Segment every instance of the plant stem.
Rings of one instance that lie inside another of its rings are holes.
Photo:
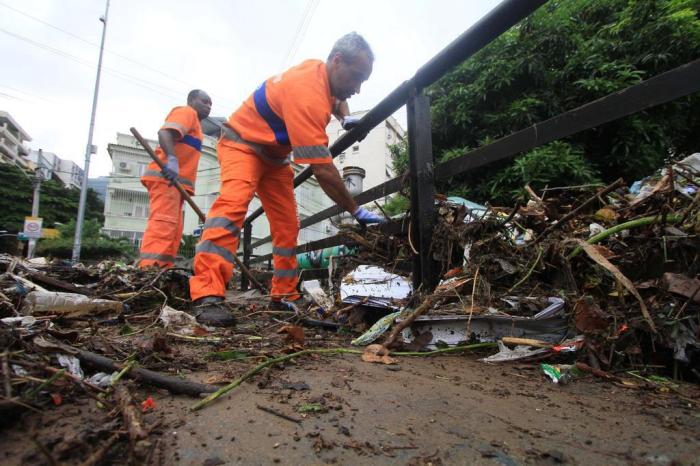
[[[595,244],[623,230],[645,226],[660,222],[663,218],[660,216],[650,216],[629,221],[615,226],[601,232],[588,239],[586,242],[590,244]],[[671,223],[676,223],[682,220],[682,215],[670,214],[666,216],[666,222]],[[570,255],[566,258],[570,260],[576,256],[582,251],[582,247],[577,247]]]

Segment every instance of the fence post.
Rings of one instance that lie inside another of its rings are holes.
[[[243,262],[246,268],[250,269],[250,259],[252,250],[251,246],[252,238],[252,224],[248,222],[244,222],[243,237]],[[242,273],[241,276],[241,290],[244,291],[248,290],[249,285],[249,281],[246,275]]]
[[[413,260],[413,284],[416,291],[422,283],[423,290],[431,291],[436,282],[437,268],[430,255],[430,251],[435,219],[434,193],[435,194],[431,130],[429,98],[414,87],[410,92],[407,104],[408,140],[411,191],[411,223],[410,232],[413,245],[420,252]]]

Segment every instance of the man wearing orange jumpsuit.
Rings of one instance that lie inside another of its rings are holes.
[[[173,108],[166,118],[158,133],[159,145],[156,149],[156,154],[166,166],[162,171],[154,161],[149,164],[141,179],[142,184],[148,189],[150,211],[147,226],[141,243],[139,267],[143,268],[152,266],[166,268],[172,267],[181,241],[183,226],[183,204],[184,200],[172,183],[176,178],[190,195],[194,194],[194,189],[203,136],[200,121],[209,115],[212,103],[210,97],[202,90],[193,90],[188,94],[187,105]]]
[[[333,201],[355,216],[360,223],[381,223],[383,219],[356,204],[333,163],[325,130],[332,114],[339,118],[346,129],[358,122],[350,117],[346,99],[359,92],[361,84],[370,77],[374,57],[369,45],[359,34],[353,32],[344,36],[336,42],[326,62],[319,60],[308,60],[262,83],[224,125],[217,149],[221,170],[221,187],[219,196],[208,213],[201,240],[197,246],[194,262],[195,275],[190,279],[190,291],[194,306],[193,313],[201,323],[222,326],[235,325],[235,319],[223,304],[226,285],[232,276],[234,257],[238,249],[240,232],[250,200],[257,194],[268,217],[272,239],[274,268],[271,295],[272,303],[300,301],[295,250],[299,228],[293,183],[294,173],[290,163],[290,152],[297,164],[309,164],[320,186]]]

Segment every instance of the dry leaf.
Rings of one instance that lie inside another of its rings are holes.
[[[305,341],[304,333],[304,329],[302,327],[293,325],[285,325],[277,331],[278,334],[285,333],[287,336],[287,341],[291,343],[294,349],[303,349]]]
[[[642,313],[645,319],[653,332],[658,333],[644,301],[633,284],[616,266],[611,263],[600,253],[596,247],[584,241],[575,238],[573,241],[580,245],[581,247],[591,259],[614,275],[615,278],[627,288],[630,292],[638,301],[640,305]]]
[[[389,356],[389,350],[382,345],[378,344],[373,344],[366,347],[362,355],[361,359],[365,362],[375,363],[392,364],[397,364],[398,362],[396,359]]]
[[[591,298],[586,296],[581,299],[575,304],[574,311],[576,327],[580,332],[589,333],[607,329],[608,325],[605,313],[601,309]]]

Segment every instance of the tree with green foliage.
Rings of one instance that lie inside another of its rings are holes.
[[[551,0],[535,13],[456,68],[427,90],[431,100],[434,151],[438,162],[461,155],[475,148],[694,60],[700,57],[700,0]],[[672,155],[681,156],[700,150],[700,97],[696,94],[595,128],[520,155],[516,159],[493,164],[456,177],[437,188],[443,193],[466,197],[477,202],[510,203],[526,182],[536,189],[556,185],[560,186],[612,180],[621,177],[630,183],[654,172]],[[405,151],[397,150],[396,168],[399,173],[407,168]]]
[[[114,239],[100,233],[101,225],[98,219],[85,220],[83,225],[81,247],[81,258],[85,260],[101,260],[113,258],[124,259],[132,259],[135,253],[133,244],[125,238]],[[67,224],[59,226],[60,238],[40,240],[37,247],[37,255],[68,259],[72,257],[76,221],[72,219]]]
[[[3,201],[3,209],[0,209],[0,229],[9,231],[14,233],[22,231],[25,217],[31,215],[33,194],[32,179],[34,175],[26,172],[20,168],[9,164],[1,164],[0,169],[0,197]],[[78,209],[80,190],[66,188],[61,182],[54,180],[48,180],[41,183],[39,215],[43,218],[43,227],[48,228],[67,223],[76,218]],[[104,206],[94,190],[88,189],[85,219],[95,219],[101,224],[104,219],[103,212]]]

